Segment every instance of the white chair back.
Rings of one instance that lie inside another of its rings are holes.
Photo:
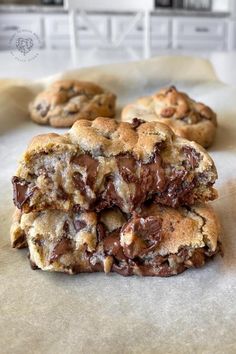
[[[138,11],[152,11],[154,8],[154,0],[65,0],[64,7],[69,10],[74,10],[93,11],[97,12],[102,11],[113,12],[120,12],[127,11],[131,12]]]

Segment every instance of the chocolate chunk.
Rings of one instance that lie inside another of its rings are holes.
[[[93,272],[103,272],[104,270],[104,268],[103,263],[99,262],[97,263],[94,264],[94,266],[91,262],[90,264],[92,273]]]
[[[146,218],[136,216],[130,220],[122,229],[123,234],[131,232],[133,234],[133,238],[132,242],[128,244],[124,244],[124,252],[125,256],[132,259],[139,256],[142,256],[155,248],[161,240],[162,235],[161,231],[162,221],[161,219],[153,216],[146,217]]]
[[[165,141],[161,141],[161,142],[155,144],[153,158],[152,162],[157,162],[161,163],[161,157],[160,155],[162,150],[164,150],[166,146],[166,142]]]
[[[68,221],[65,221],[63,227],[63,231],[65,235],[68,235],[69,231],[69,225]]]
[[[87,226],[87,224],[84,220],[80,220],[76,219],[74,221],[74,225],[77,232],[78,232],[83,229]]]
[[[132,156],[128,155],[122,155],[124,156],[120,156],[116,157],[116,160],[118,167],[120,173],[125,182],[130,183],[134,183],[138,181],[138,179],[135,173],[136,171],[137,166],[136,161]]]
[[[97,231],[97,236],[98,242],[101,242],[106,236],[106,230],[105,225],[101,222],[100,221],[97,225],[96,229]]]
[[[30,265],[32,270],[36,270],[40,268],[34,263],[36,262],[34,262],[30,259],[29,258]]]
[[[199,248],[195,250],[191,258],[190,259],[191,263],[192,261],[193,266],[198,268],[199,267],[203,266],[205,263],[205,257],[204,250],[203,248]]]
[[[46,116],[50,108],[50,105],[44,102],[45,103],[41,103],[36,106],[36,110],[38,110],[39,111],[41,116],[44,117]]]
[[[57,198],[65,201],[68,199],[68,195],[64,190],[62,186],[59,186],[57,190]]]
[[[161,237],[160,233],[162,224],[162,220],[161,219],[154,216],[148,216],[150,217],[142,218],[137,218],[134,222],[134,232],[139,236],[148,241],[153,239],[156,243],[160,242]]]
[[[160,191],[164,190],[165,185],[166,183],[164,170],[161,166],[160,163],[153,163],[142,165],[141,172],[141,181],[142,187],[145,191],[150,193],[151,192]]]
[[[154,193],[161,192],[165,190],[166,183],[166,179],[164,170],[162,166],[162,162],[161,158],[160,153],[163,147],[163,142],[157,144],[151,162],[146,164],[141,164],[140,181],[136,185],[135,195],[132,201],[135,208],[148,199],[149,195]]]
[[[183,148],[182,146],[182,151],[185,155],[187,159],[187,161],[185,161],[185,166],[188,167],[190,166],[193,169],[198,167],[201,157],[200,153],[199,153],[193,148],[189,146],[184,146]]]
[[[14,203],[17,207],[17,208],[21,209],[22,207],[26,202],[29,198],[31,196],[32,192],[29,192],[28,187],[29,187],[29,183],[23,179],[15,176],[12,178],[13,190],[13,199]]]
[[[98,201],[96,205],[96,211],[100,211],[106,207],[106,208],[110,207],[114,205],[119,206],[121,209],[123,205],[123,201],[122,199],[117,193],[114,186],[112,179],[108,178],[106,183],[104,184],[108,186],[107,187],[103,193],[101,197]]]
[[[67,238],[63,237],[57,244],[54,248],[51,254],[50,259],[50,263],[54,262],[55,261],[60,257],[66,253],[72,250],[72,247],[71,240]]]
[[[145,123],[145,120],[144,120],[137,118],[133,118],[132,122],[131,124],[133,129],[137,129],[141,124]]]
[[[129,264],[125,263],[121,263],[117,264],[115,262],[112,266],[111,271],[119,274],[125,276],[129,276],[133,274],[132,268]]]
[[[34,239],[33,242],[33,243],[39,247],[43,247],[44,243],[44,240],[42,238],[38,237]]]
[[[82,211],[81,206],[78,204],[76,204],[74,205],[72,210],[74,211],[72,212],[78,213]]]
[[[177,169],[172,168],[171,175],[167,184],[164,192],[158,192],[154,198],[154,202],[174,207],[181,205],[185,205],[185,204],[189,205],[193,204],[194,200],[194,195],[192,192],[196,185],[196,179],[188,180],[188,171],[184,170],[185,169],[179,170],[175,170]]]
[[[107,254],[115,257],[116,259],[121,260],[125,260],[126,258],[123,252],[123,249],[121,245],[120,244],[120,235],[119,228],[111,233],[103,240],[104,250]]]
[[[98,167],[99,163],[96,159],[92,158],[89,154],[81,154],[81,155],[74,157],[72,160],[73,163],[85,168],[87,176],[86,175],[85,183],[91,188],[92,188],[95,182],[97,175]]]
[[[86,195],[86,185],[83,180],[82,177],[82,176],[79,172],[75,172],[73,175],[73,180],[75,187],[79,190],[82,195]]]

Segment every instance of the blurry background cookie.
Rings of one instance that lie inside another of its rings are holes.
[[[135,117],[148,121],[157,120],[169,126],[176,134],[189,140],[194,141],[206,148],[212,144],[215,136],[217,124],[216,115],[212,110],[212,109],[202,103],[192,100],[187,94],[180,92],[173,86],[163,89],[152,96],[144,97],[139,99],[135,102],[126,106],[122,112],[122,121],[130,121]]]
[[[113,93],[106,91],[101,87],[95,84],[90,82],[71,80],[62,80],[53,83],[50,87],[36,96],[35,100],[31,103],[29,107],[31,119],[40,124],[48,124],[55,127],[70,127],[76,120],[83,119],[87,119],[92,120],[99,116],[108,117],[114,117],[115,113],[115,109],[116,97]]]

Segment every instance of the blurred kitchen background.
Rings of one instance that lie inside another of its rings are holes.
[[[219,63],[221,62],[221,53],[234,53],[236,49],[236,0],[152,0],[152,7],[149,12],[150,16],[150,49],[144,42],[146,23],[141,21],[134,13],[122,8],[122,1],[116,0],[86,0],[90,8],[84,15],[79,8],[74,12],[75,26],[71,26],[72,16],[63,0],[0,0],[0,72],[0,76],[13,76],[16,69],[22,71],[22,76],[37,77],[78,66],[84,66],[138,59],[149,56],[180,54],[207,57],[216,57]],[[23,62],[9,53],[20,48],[13,48],[12,39],[16,33],[25,30],[36,35],[38,39],[33,41],[33,45],[37,46],[38,54],[34,59]],[[106,10],[106,5],[103,11],[97,11],[95,4],[100,1],[104,4],[119,3],[119,11]],[[229,60],[235,60],[236,56],[228,56]],[[76,43],[76,54],[72,43]],[[109,43],[116,43],[109,48]],[[126,0],[131,2],[135,4],[135,0]],[[147,0],[142,0],[144,5]]]

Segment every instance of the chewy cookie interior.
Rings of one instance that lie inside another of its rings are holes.
[[[167,206],[176,207],[180,205],[191,205],[198,201],[214,200],[217,195],[213,185],[217,177],[217,173],[213,162],[205,150],[197,144],[175,136],[169,128],[158,122],[145,122],[135,119],[132,124],[128,123],[118,123],[107,118],[97,118],[92,122],[84,120],[75,123],[69,133],[64,135],[50,134],[39,136],[34,139],[28,148],[13,179],[15,205],[24,212],[38,211],[46,209],[56,209],[65,211],[74,210],[98,211],[117,205],[124,213],[129,213],[140,207],[143,202],[150,200]]]
[[[11,230],[12,241],[13,247],[22,247],[23,238],[28,246],[31,264],[34,269],[39,268],[46,270],[64,272],[71,274],[96,271],[115,272],[124,275],[131,275],[168,276],[180,273],[188,268],[201,266],[220,251],[219,232],[219,226],[216,218],[211,208],[203,204],[187,208],[183,207],[176,209],[150,203],[146,203],[139,212],[129,216],[121,212],[117,207],[97,213],[93,212],[66,212],[55,210],[48,210],[23,214],[17,211],[17,216]]]

